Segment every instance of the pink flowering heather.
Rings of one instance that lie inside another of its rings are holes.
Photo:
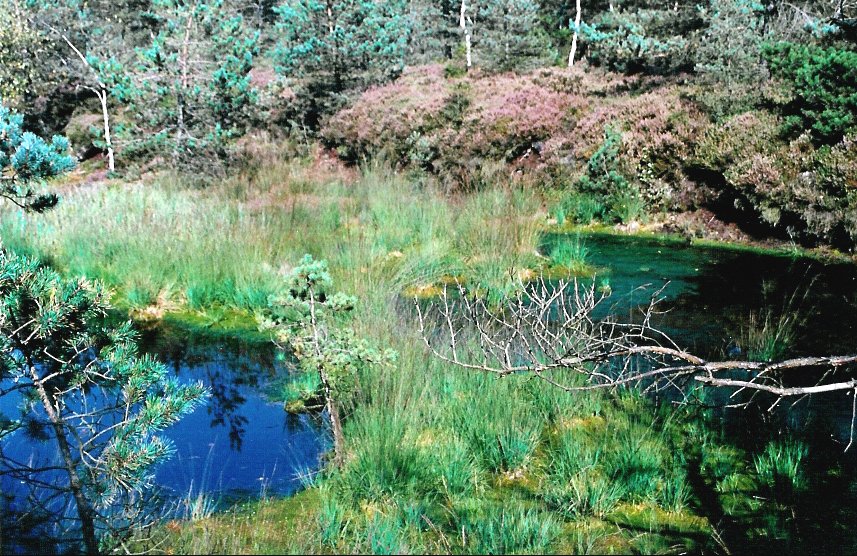
[[[574,106],[578,111],[584,104],[584,100],[580,97],[553,89],[536,82],[532,75],[504,74],[483,79],[473,86],[473,103],[464,123],[464,136],[458,143],[469,144],[474,152],[486,155],[492,154],[501,155],[530,147],[534,142],[544,140],[568,127],[570,119],[570,109]]]
[[[331,117],[322,132],[326,142],[351,157],[383,153],[402,165],[419,165],[443,176],[466,176],[490,161],[514,162],[532,168],[548,169],[558,166],[581,167],[603,141],[605,129],[611,127],[623,134],[623,162],[632,173],[642,161],[672,160],[676,169],[688,157],[706,121],[690,103],[683,100],[677,87],[655,83],[653,92],[635,95],[627,91],[634,84],[628,79],[577,69],[548,68],[521,75],[510,73],[489,76],[476,70],[461,78],[446,78],[440,64],[409,68],[397,81],[365,91],[352,106]]]
[[[328,121],[322,132],[324,138],[329,142],[347,147],[356,154],[376,153],[404,143],[412,133],[428,130],[435,126],[446,103],[451,89],[451,84],[444,79],[442,65],[428,65],[406,70],[395,82],[371,88],[363,93],[352,106],[339,112]]]
[[[597,149],[603,140],[605,129],[609,127],[621,133],[623,141],[623,157],[630,167],[634,167],[645,157],[667,157],[687,158],[700,132],[707,124],[705,118],[691,105],[680,98],[679,91],[673,88],[664,88],[636,96],[620,96],[604,100],[582,115],[577,122],[563,133],[552,136],[545,144],[545,155],[547,159],[557,160],[570,157],[579,161],[586,161]]]

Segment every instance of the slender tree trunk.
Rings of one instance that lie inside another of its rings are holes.
[[[61,33],[52,27],[47,27],[58,34],[75,53],[81,61],[85,67],[89,69],[93,75],[98,87],[86,87],[95,93],[98,97],[101,104],[104,127],[104,138],[107,151],[108,161],[108,168],[111,172],[115,170],[114,155],[109,124],[109,115],[107,105],[107,97],[108,93],[107,88],[89,61],[77,47],[69,40],[67,36]]]
[[[108,160],[108,168],[111,172],[115,170],[114,152],[112,142],[109,121],[109,116],[107,102],[107,89],[103,87],[98,95],[101,103],[104,129],[104,136]]]
[[[576,55],[578,35],[581,17],[581,4],[580,0],[576,0],[576,13],[573,28],[573,35],[571,47],[569,54],[568,63],[569,68],[573,67],[575,55]]]
[[[318,369],[319,375],[324,391],[326,408],[329,416],[334,443],[334,465],[338,468],[342,468],[344,464],[344,455],[345,451],[344,438],[339,410],[338,406],[335,400],[335,394],[332,388],[328,376],[320,366]],[[310,301],[309,305],[310,313],[310,322],[312,327],[314,350],[318,358],[321,359],[321,341],[315,306],[315,295],[311,288],[309,291]]]
[[[320,374],[325,393],[326,401],[326,406],[330,421],[334,444],[334,465],[338,468],[342,468],[344,464],[344,454],[345,450],[344,441],[344,437],[339,409],[328,381],[325,373],[320,370]]]
[[[179,60],[181,75],[179,87],[176,98],[177,104],[177,119],[176,148],[173,154],[177,156],[184,140],[186,126],[185,117],[185,98],[184,94],[187,89],[189,81],[189,68],[188,70],[189,59],[190,37],[193,24],[193,12],[188,16],[185,28],[185,33]]]
[[[472,55],[471,32],[467,25],[466,6],[466,0],[462,0],[460,10],[460,19],[459,24],[464,34],[465,42],[466,66],[469,70],[472,66]]]
[[[56,437],[59,450],[69,477],[71,491],[75,500],[87,554],[94,555],[99,554],[98,545],[95,529],[95,513],[83,490],[83,486],[77,472],[77,466],[74,461],[61,417],[52,405],[50,396],[45,389],[37,370],[34,365],[30,365],[29,372],[50,421]]]

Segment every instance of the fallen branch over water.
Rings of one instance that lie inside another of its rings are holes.
[[[603,307],[608,294],[599,292],[594,284],[583,287],[575,281],[550,282],[542,279],[495,303],[490,303],[486,295],[474,295],[462,284],[446,290],[427,307],[415,300],[421,336],[429,350],[438,358],[461,368],[504,376],[526,373],[568,392],[615,388],[621,386],[637,387],[646,392],[661,392],[668,389],[687,397],[693,384],[734,390],[729,398],[750,394],[736,405],[747,405],[758,393],[774,396],[771,410],[785,398],[849,391],[857,398],[857,377],[841,376],[841,372],[857,364],[857,354],[801,357],[777,361],[708,361],[679,347],[669,336],[652,324],[652,317],[660,313],[664,287],[651,296],[649,304],[641,309],[639,322],[625,323],[615,321]],[[857,417],[857,404],[853,403],[852,424]]]

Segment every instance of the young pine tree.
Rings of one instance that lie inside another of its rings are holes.
[[[144,500],[156,464],[170,455],[172,445],[158,434],[201,402],[207,394],[201,384],[183,385],[168,377],[168,368],[149,357],[138,355],[134,335],[128,323],[117,328],[105,327],[104,318],[109,307],[107,291],[86,279],[66,279],[32,259],[0,250],[0,408],[16,408],[17,415],[0,415],[0,476],[15,478],[12,497],[24,502],[13,523],[26,523],[39,516],[53,527],[61,541],[71,542],[70,550],[93,554],[110,551],[135,531],[146,515]],[[3,181],[1,196],[28,211],[44,211],[57,203],[56,195],[36,193],[35,183],[57,176],[74,165],[66,154],[67,142],[57,136],[49,143],[21,129],[21,117],[0,105],[0,169]],[[52,454],[18,454],[19,435],[28,435],[43,442]],[[14,531],[10,541],[19,542],[34,531]],[[41,547],[50,545],[43,537]]]
[[[30,132],[24,131],[22,115],[9,109],[0,102],[0,196],[24,209],[35,212],[42,212],[56,205],[58,198],[55,194],[42,192],[42,186],[46,180],[70,170],[75,164],[74,159],[67,153],[69,145],[65,137],[55,135],[49,143]]]
[[[390,363],[395,360],[395,353],[389,350],[379,351],[349,328],[346,321],[356,304],[357,299],[340,292],[333,292],[333,283],[325,261],[317,261],[307,254],[298,266],[291,271],[286,279],[284,294],[271,300],[270,313],[262,327],[274,330],[276,343],[283,349],[291,351],[298,361],[301,374],[287,393],[291,398],[303,401],[320,400],[327,414],[334,442],[334,463],[338,468],[344,464],[345,450],[342,409],[356,389],[361,369],[369,365]]]

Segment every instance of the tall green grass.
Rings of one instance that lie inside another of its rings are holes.
[[[563,267],[574,273],[581,273],[590,269],[586,262],[589,255],[589,250],[585,245],[585,241],[581,239],[578,233],[573,239],[561,240],[557,241],[553,246],[550,252],[550,258],[554,263]]]
[[[336,174],[313,177],[314,168],[308,161],[274,162],[272,166],[200,189],[182,178],[166,175],[146,183],[87,185],[66,191],[58,208],[43,215],[32,215],[4,206],[0,215],[0,231],[5,247],[39,257],[69,274],[99,279],[116,289],[119,303],[136,308],[157,305],[165,309],[180,307],[198,310],[218,306],[251,311],[265,306],[268,298],[280,285],[279,270],[307,252],[328,260],[343,284],[360,294],[383,272],[386,285],[401,289],[433,282],[444,275],[467,275],[484,286],[500,286],[504,272],[536,264],[535,250],[539,232],[533,195],[512,187],[488,190],[461,201],[449,199],[429,187],[421,187],[379,166],[369,166],[351,182]]]
[[[803,465],[808,454],[808,448],[803,442],[789,438],[783,440],[770,442],[765,447],[754,459],[755,468],[758,479],[763,487],[779,499],[788,499],[806,489],[808,482],[808,478],[804,472]]]

